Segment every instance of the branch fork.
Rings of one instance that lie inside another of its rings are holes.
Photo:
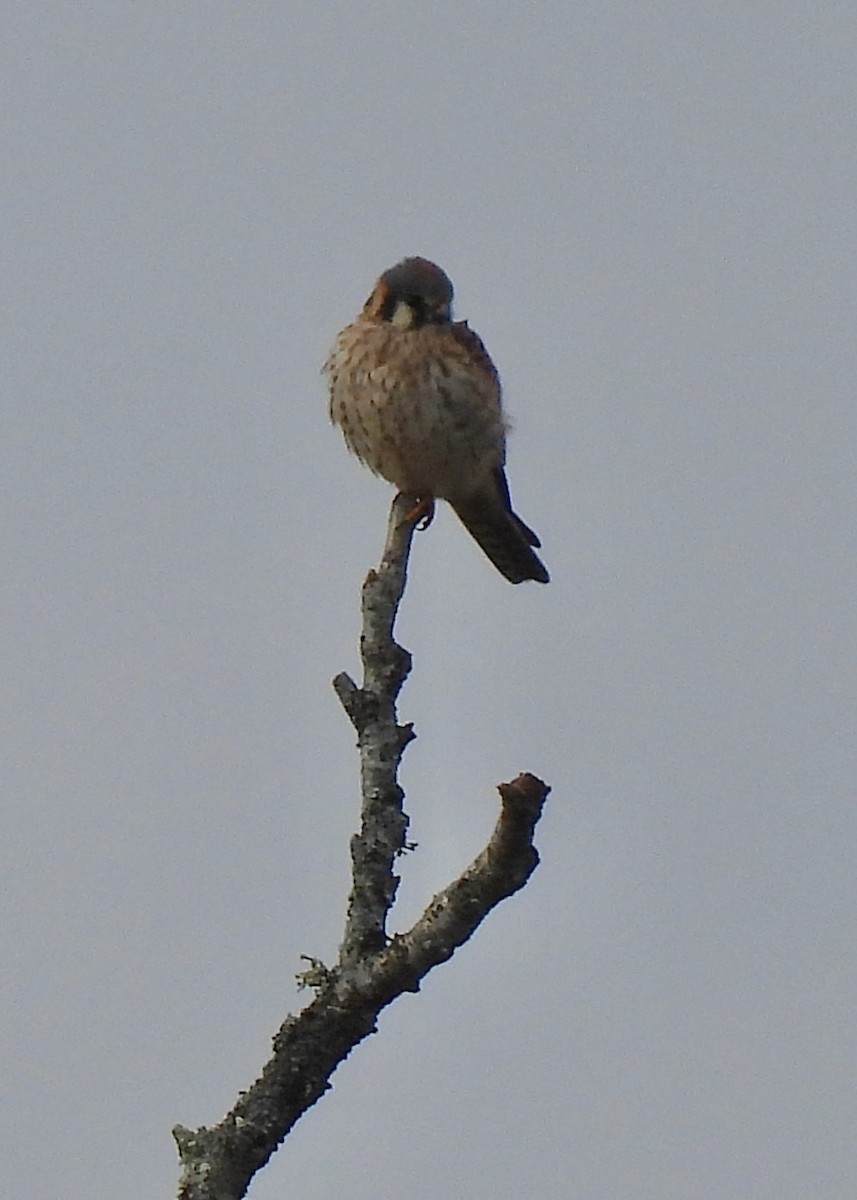
[[[529,772],[499,786],[501,811],[487,845],[462,875],[434,897],[409,931],[388,938],[387,921],[399,883],[393,865],[407,847],[408,820],[397,772],[405,748],[415,736],[411,724],[398,724],[396,700],[411,668],[411,655],[394,641],[393,628],[407,579],[407,565],[414,528],[414,498],[399,494],[392,503],[380,567],[369,572],[362,588],[361,685],[344,672],[333,679],[334,689],[357,734],[362,798],[361,825],[351,842],[352,881],[343,936],[336,965],[330,969],[311,957],[299,980],[317,993],[300,1014],[288,1016],[273,1039],[273,1054],[261,1074],[218,1125],[193,1131],[177,1125],[173,1131],[182,1166],[178,1200],[237,1200],[245,1195],[254,1174],[266,1163],[302,1114],[326,1092],[333,1071],[357,1044],[374,1031],[379,1013],[402,993],[419,991],[421,980],[435,966],[449,959],[499,902],[524,886],[539,861],[532,837],[550,788]]]

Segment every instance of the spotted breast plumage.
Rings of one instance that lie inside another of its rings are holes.
[[[452,321],[453,284],[439,267],[422,257],[406,258],[382,274],[357,319],[340,333],[324,367],[329,383],[331,420],[340,426],[349,449],[373,471],[413,498],[421,511],[430,513],[435,498],[447,500],[492,563],[514,584],[530,579],[547,584],[549,575],[533,548],[541,546],[538,538],[512,510],[505,470],[505,425],[498,374],[479,336],[463,321]]]

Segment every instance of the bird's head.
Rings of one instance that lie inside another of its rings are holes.
[[[423,257],[408,257],[381,274],[364,308],[364,313],[376,320],[390,323],[401,329],[415,329],[427,324],[450,322],[453,293],[452,283],[440,267]]]

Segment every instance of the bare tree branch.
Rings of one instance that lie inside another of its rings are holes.
[[[398,768],[404,748],[415,736],[411,726],[397,724],[397,696],[411,668],[411,655],[393,640],[393,626],[406,582],[407,563],[415,525],[407,517],[414,500],[399,494],[391,505],[384,551],[378,571],[370,571],[362,588],[362,630],[360,647],[363,670],[363,685],[358,688],[346,673],[334,678],[333,685],[358,734],[362,803],[361,828],[351,841],[353,872],[344,937],[340,950],[340,965],[357,961],[363,955],[386,945],[386,922],[399,882],[393,870],[395,858],[404,851],[408,820],[403,808],[404,794],[398,783]]]
[[[173,1131],[182,1165],[178,1200],[241,1200],[254,1174],[266,1163],[300,1116],[326,1092],[333,1071],[358,1043],[375,1030],[378,1013],[402,993],[418,991],[422,978],[436,965],[449,959],[499,902],[523,886],[539,861],[532,837],[550,788],[534,776],[526,773],[499,787],[502,809],[487,846],[457,880],[435,896],[409,932],[388,938],[386,924],[399,882],[393,867],[404,848],[408,822],[397,777],[402,752],[415,735],[409,725],[398,725],[395,702],[411,666],[410,654],[393,641],[393,626],[406,581],[407,563],[414,526],[408,517],[414,499],[398,495],[392,504],[384,552],[378,570],[370,572],[363,586],[361,652],[364,679],[360,687],[346,674],[337,675],[332,684],[357,733],[361,767],[362,809],[360,830],[351,841],[352,886],[338,963],[330,970],[313,959],[301,978],[317,995],[299,1014],[288,1016],[273,1039],[273,1054],[259,1077],[218,1125],[193,1131],[177,1125]]]

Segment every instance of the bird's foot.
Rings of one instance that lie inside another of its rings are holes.
[[[415,522],[420,531],[427,529],[433,520],[435,511],[435,502],[432,496],[416,497],[414,505],[406,514],[404,519],[405,523]]]

